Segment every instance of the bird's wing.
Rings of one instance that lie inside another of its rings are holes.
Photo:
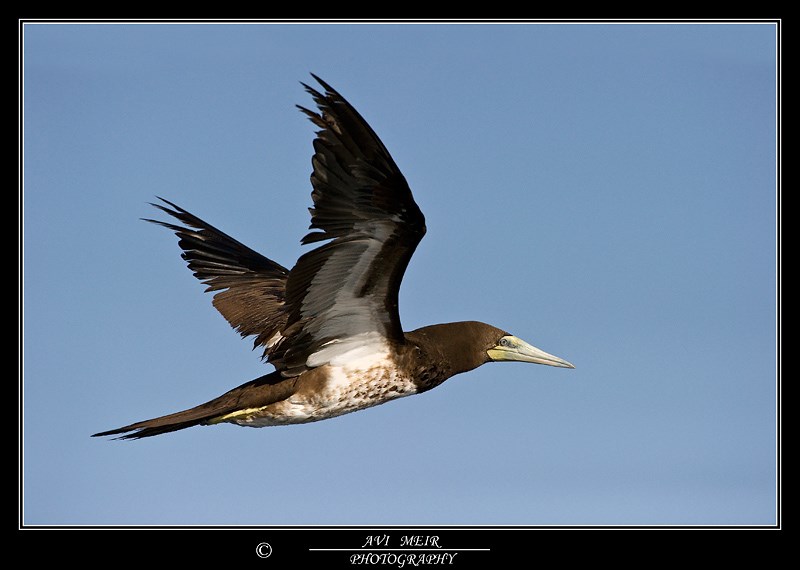
[[[181,222],[184,226],[153,220],[146,220],[173,230],[179,238],[179,245],[183,251],[182,256],[195,276],[208,286],[206,291],[215,292],[213,304],[231,325],[244,337],[255,335],[254,346],[265,346],[265,357],[269,357],[270,341],[286,324],[288,316],[285,305],[285,293],[288,270],[277,263],[263,256],[185,210],[167,200],[161,199],[168,207],[158,204],[153,205]]]
[[[270,359],[286,375],[291,376],[327,362],[338,355],[371,342],[389,340],[404,342],[398,307],[399,286],[410,259],[425,232],[425,221],[404,177],[380,139],[355,109],[329,85],[315,76],[325,93],[303,84],[317,105],[319,112],[298,106],[319,129],[314,143],[312,186],[311,231],[302,240],[303,244],[326,242],[301,257],[289,274],[286,291],[287,323]]]

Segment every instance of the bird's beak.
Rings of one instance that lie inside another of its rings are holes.
[[[501,338],[497,345],[486,352],[493,361],[514,361],[527,362],[567,368],[575,368],[572,364],[560,358],[543,351],[514,336],[509,335]]]

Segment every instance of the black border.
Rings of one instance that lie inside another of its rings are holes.
[[[356,564],[348,557],[366,553],[364,546],[368,536],[389,535],[393,554],[406,556],[423,553],[418,549],[399,549],[400,537],[414,535],[440,537],[436,544],[457,553],[449,564],[445,558],[441,565],[485,563],[490,558],[493,565],[501,559],[518,562],[520,553],[536,551],[534,531],[585,530],[604,531],[657,530],[782,530],[782,320],[781,316],[782,284],[782,129],[782,18],[679,18],[657,19],[635,18],[562,18],[540,19],[490,18],[459,19],[449,18],[344,18],[324,19],[296,18],[260,19],[238,18],[125,18],[18,18],[18,272],[18,419],[18,533],[18,538],[35,545],[33,550],[16,549],[33,555],[38,551],[48,560],[92,559],[99,553],[124,561],[167,561],[173,557],[185,563],[198,559],[210,564],[221,554],[229,562],[261,560],[273,566],[304,563],[355,566],[373,566],[370,560]],[[312,23],[333,24],[585,24],[673,24],[754,23],[775,24],[776,30],[776,336],[776,524],[770,525],[461,525],[386,526],[352,525],[222,526],[25,525],[23,519],[23,449],[24,347],[23,186],[24,156],[23,59],[24,25],[29,24],[272,24]],[[256,549],[263,543],[270,543],[272,553],[266,558],[260,557]],[[400,567],[399,558],[393,559],[388,556],[375,564]],[[562,552],[563,561],[590,552]],[[614,561],[619,553],[606,552],[602,559]],[[553,545],[538,544],[544,550],[553,553]],[[417,565],[404,558],[409,568]],[[538,554],[529,563],[541,559]],[[159,550],[148,549],[158,544]]]

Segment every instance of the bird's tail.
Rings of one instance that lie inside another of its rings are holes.
[[[120,435],[117,439],[136,439],[158,435],[199,425],[213,418],[216,413],[205,413],[198,409],[203,406],[147,420],[139,422],[115,429],[93,434],[92,437]]]
[[[235,388],[215,399],[190,409],[135,423],[119,428],[98,433],[91,435],[95,437],[120,435],[117,439],[138,439],[175,431],[198,425],[211,424],[228,414],[241,410],[263,407],[291,396],[294,381],[282,378],[279,372],[274,372]]]

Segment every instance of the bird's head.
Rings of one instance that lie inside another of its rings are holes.
[[[560,358],[550,354],[496,327],[478,321],[466,321],[428,326],[405,335],[418,345],[426,347],[427,351],[439,353],[443,362],[447,362],[453,375],[471,370],[489,362],[513,361],[534,363],[566,368],[575,368],[572,364]]]

